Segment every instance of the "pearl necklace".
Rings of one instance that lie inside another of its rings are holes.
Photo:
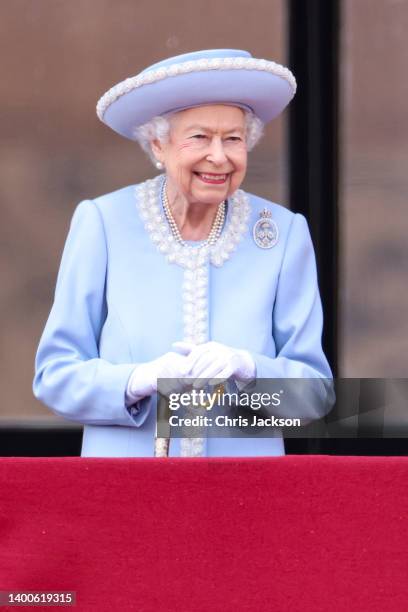
[[[201,246],[212,246],[217,242],[221,234],[224,225],[226,204],[224,200],[218,207],[217,212],[207,239],[203,242]],[[171,212],[166,191],[166,182],[164,182],[162,193],[163,209],[173,235],[177,243],[184,246],[186,244],[182,237],[178,227]]]
[[[220,267],[231,257],[248,228],[248,222],[250,214],[250,208],[248,196],[240,189],[229,198],[228,213],[224,229],[215,244],[194,246],[185,243],[181,245],[176,239],[165,216],[162,195],[165,178],[162,174],[152,179],[148,180],[135,187],[135,195],[140,217],[152,242],[163,255],[169,263],[178,265],[186,269],[193,270],[205,263],[208,259],[213,266]]]

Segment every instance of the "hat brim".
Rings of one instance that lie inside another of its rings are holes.
[[[263,70],[234,69],[232,70],[212,70],[192,72],[169,77],[134,88],[113,100],[105,110],[101,118],[104,123],[124,137],[135,140],[134,132],[135,128],[147,122],[153,117],[196,106],[212,104],[229,104],[251,109],[265,124],[280,114],[294,96],[294,88],[287,79]]]

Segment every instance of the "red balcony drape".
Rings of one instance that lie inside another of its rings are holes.
[[[360,457],[290,456],[273,458],[125,459],[71,458],[0,458],[0,591],[76,591],[77,602],[75,610],[87,612],[168,611],[174,612],[243,611],[375,611],[408,609],[408,496],[407,491],[408,457]]]

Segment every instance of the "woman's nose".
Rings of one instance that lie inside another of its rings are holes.
[[[219,165],[223,163],[227,160],[227,156],[226,156],[223,143],[220,138],[212,138],[210,145],[210,149],[207,156],[207,159],[215,164]]]

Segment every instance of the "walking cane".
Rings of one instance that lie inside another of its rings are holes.
[[[154,449],[154,457],[169,457],[170,436],[169,413],[169,409],[168,398],[158,393],[157,406],[157,410],[156,429]],[[162,421],[161,430],[163,429],[166,422],[168,427],[168,437],[158,437],[159,421]]]

